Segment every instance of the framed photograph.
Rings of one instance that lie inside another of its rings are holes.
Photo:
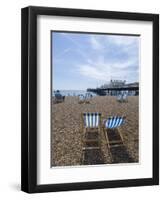
[[[37,7],[30,6],[22,9],[22,110],[22,129],[21,184],[22,190],[29,193],[59,191],[121,187],[154,185],[159,185],[159,14],[153,14],[118,12],[108,11]]]

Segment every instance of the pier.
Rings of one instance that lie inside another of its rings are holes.
[[[88,87],[87,92],[92,92],[100,96],[107,96],[105,95],[115,96],[121,93],[122,92],[123,92],[127,91],[129,95],[135,96],[139,95],[139,88],[138,86],[134,87],[125,86],[123,87],[112,87],[108,88],[110,87],[106,88],[95,88],[97,89],[89,88]]]

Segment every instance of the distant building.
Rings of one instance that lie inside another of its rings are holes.
[[[126,86],[131,87],[139,87],[139,83],[137,82],[133,82],[135,83],[129,83],[124,86],[128,87]]]
[[[114,88],[121,87],[125,86],[126,81],[125,80],[121,81],[123,80],[110,80],[110,82],[101,86],[100,88],[102,89],[109,88]]]
[[[110,80],[110,82],[102,85],[99,87],[95,89],[89,88],[86,90],[89,92],[93,92],[101,96],[106,96],[104,95],[112,96],[116,96],[120,94],[126,94],[130,96],[134,96],[139,95],[139,82],[127,83],[126,85],[126,80]]]

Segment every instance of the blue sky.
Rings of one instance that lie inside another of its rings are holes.
[[[52,80],[53,90],[59,89],[60,90],[84,90],[90,87],[94,88],[110,81],[110,79],[122,80],[126,80],[128,83],[138,81],[139,77],[139,36],[110,35],[94,34],[88,34],[61,32],[52,32]]]

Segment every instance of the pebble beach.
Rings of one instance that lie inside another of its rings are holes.
[[[102,130],[101,132],[101,146],[102,164],[113,164],[111,157],[115,157],[115,163],[119,163],[118,158],[117,160],[116,155],[123,157],[127,155],[129,159],[125,161],[126,163],[131,162],[135,163],[139,161],[139,96],[128,96],[128,102],[122,103],[118,102],[114,96],[96,96],[91,99],[90,103],[80,104],[78,102],[78,97],[74,96],[66,96],[64,102],[55,104],[56,103],[52,103],[51,114],[51,166],[73,166],[82,165],[81,161],[83,144],[82,141],[83,136],[82,123],[82,113],[87,112],[97,112],[101,113],[102,117],[102,121],[110,116],[126,116],[126,121],[124,125],[120,127],[120,130],[124,140],[124,149],[115,149],[109,150],[106,144],[106,139]]]

